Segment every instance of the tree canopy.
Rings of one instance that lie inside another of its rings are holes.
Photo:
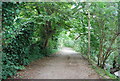
[[[3,64],[3,70],[2,75],[4,79],[8,77],[8,76],[12,76],[15,75],[17,70],[23,69],[25,65],[29,65],[28,64],[36,59],[41,58],[45,56],[48,56],[54,52],[61,46],[67,46],[71,47],[80,52],[83,56],[87,57],[88,55],[88,42],[90,45],[90,55],[89,53],[90,58],[89,59],[93,61],[100,67],[104,69],[106,69],[112,72],[111,69],[120,69],[119,60],[120,62],[118,50],[120,47],[118,46],[119,40],[117,40],[120,35],[120,33],[118,30],[118,24],[119,10],[118,8],[119,4],[117,3],[107,3],[103,2],[99,3],[95,2],[91,3],[81,2],[78,3],[72,2],[67,3],[63,2],[9,2],[3,2],[2,5],[3,9],[2,10],[2,18],[3,18],[2,22],[3,40],[2,44],[3,50],[3,56],[2,60]],[[90,40],[88,40],[89,38],[90,36]]]

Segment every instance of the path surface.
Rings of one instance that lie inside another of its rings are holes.
[[[20,72],[19,75],[22,77],[20,78],[27,79],[99,79],[99,75],[92,69],[90,64],[82,57],[81,58],[80,54],[74,51],[70,48],[64,47],[61,51],[56,54],[49,56],[51,57],[46,57],[42,59],[36,61],[32,63],[28,66],[27,66],[25,70]]]

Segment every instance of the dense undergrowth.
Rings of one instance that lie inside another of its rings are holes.
[[[54,37],[48,38],[50,39],[46,42],[43,41],[45,40],[36,40],[34,39],[36,35],[35,29],[36,27],[34,26],[36,26],[34,22],[25,21],[25,19],[21,20],[15,20],[19,13],[20,7],[19,3],[14,3],[8,2],[2,4],[3,8],[3,23],[2,21],[3,27],[3,44],[2,63],[2,78],[5,79],[8,77],[12,76],[16,74],[18,70],[21,70],[25,68],[23,67],[29,64],[33,61],[43,57],[48,56],[53,53],[56,52],[57,48],[57,41],[54,41],[55,38]],[[49,46],[47,45],[45,46],[44,44],[48,43],[49,41]],[[39,36],[39,38],[42,38],[42,36]],[[25,24],[22,23],[24,22]]]
[[[67,3],[55,3],[47,2],[49,3],[41,2],[37,2],[39,3],[33,2],[3,2],[2,5],[2,48],[3,46],[2,66],[3,70],[2,71],[2,76],[4,80],[8,77],[15,75],[17,71],[23,69],[25,65],[27,65],[33,61],[43,57],[48,56],[54,52],[59,48],[57,47],[68,46],[74,48],[75,50],[80,52],[83,56],[90,57],[89,59],[93,60],[97,66],[103,69],[105,69],[112,73],[116,72],[120,69],[119,48],[120,44],[119,43],[119,36],[120,34],[118,24],[119,19],[120,15],[118,13],[120,12],[118,6],[119,8],[119,3],[71,3],[73,2]],[[91,47],[89,47],[90,51],[90,54],[88,50],[88,45],[89,43]]]

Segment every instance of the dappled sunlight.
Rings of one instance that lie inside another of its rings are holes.
[[[61,54],[63,55],[76,54],[77,54],[77,52],[71,48],[65,47],[64,46],[61,50]]]
[[[117,78],[120,67],[120,58],[119,51],[120,45],[119,40],[120,32],[116,31],[118,28],[118,22],[120,10],[120,3],[91,3],[71,3],[73,2],[68,3],[46,2],[48,3],[40,2],[23,2],[25,3],[19,2],[10,2],[6,3],[2,3],[2,32],[0,33],[2,40],[1,46],[2,48],[2,75],[2,79],[6,79],[13,76],[17,74],[18,71],[22,71],[26,69],[27,74],[23,72],[24,78],[45,79],[75,79],[79,78],[81,79],[96,78],[98,79],[99,77],[94,70],[90,68],[88,60],[96,64],[94,69],[98,68],[96,66],[100,67],[103,71],[104,69],[108,73],[103,75],[111,76],[109,77],[113,79]],[[25,66],[30,66],[31,70],[28,68]],[[97,69],[98,73],[100,71]],[[115,74],[116,76],[112,75]]]

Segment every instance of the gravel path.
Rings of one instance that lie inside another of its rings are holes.
[[[26,68],[24,71],[20,71],[20,73],[18,73],[19,77],[20,75],[22,79],[98,79],[100,78],[98,74],[93,70],[95,69],[92,69],[90,64],[81,56],[80,55],[78,52],[76,52],[70,48],[64,47],[62,50],[57,53],[50,56],[51,57],[46,57],[42,59],[40,59],[36,61],[35,61],[28,66]]]

